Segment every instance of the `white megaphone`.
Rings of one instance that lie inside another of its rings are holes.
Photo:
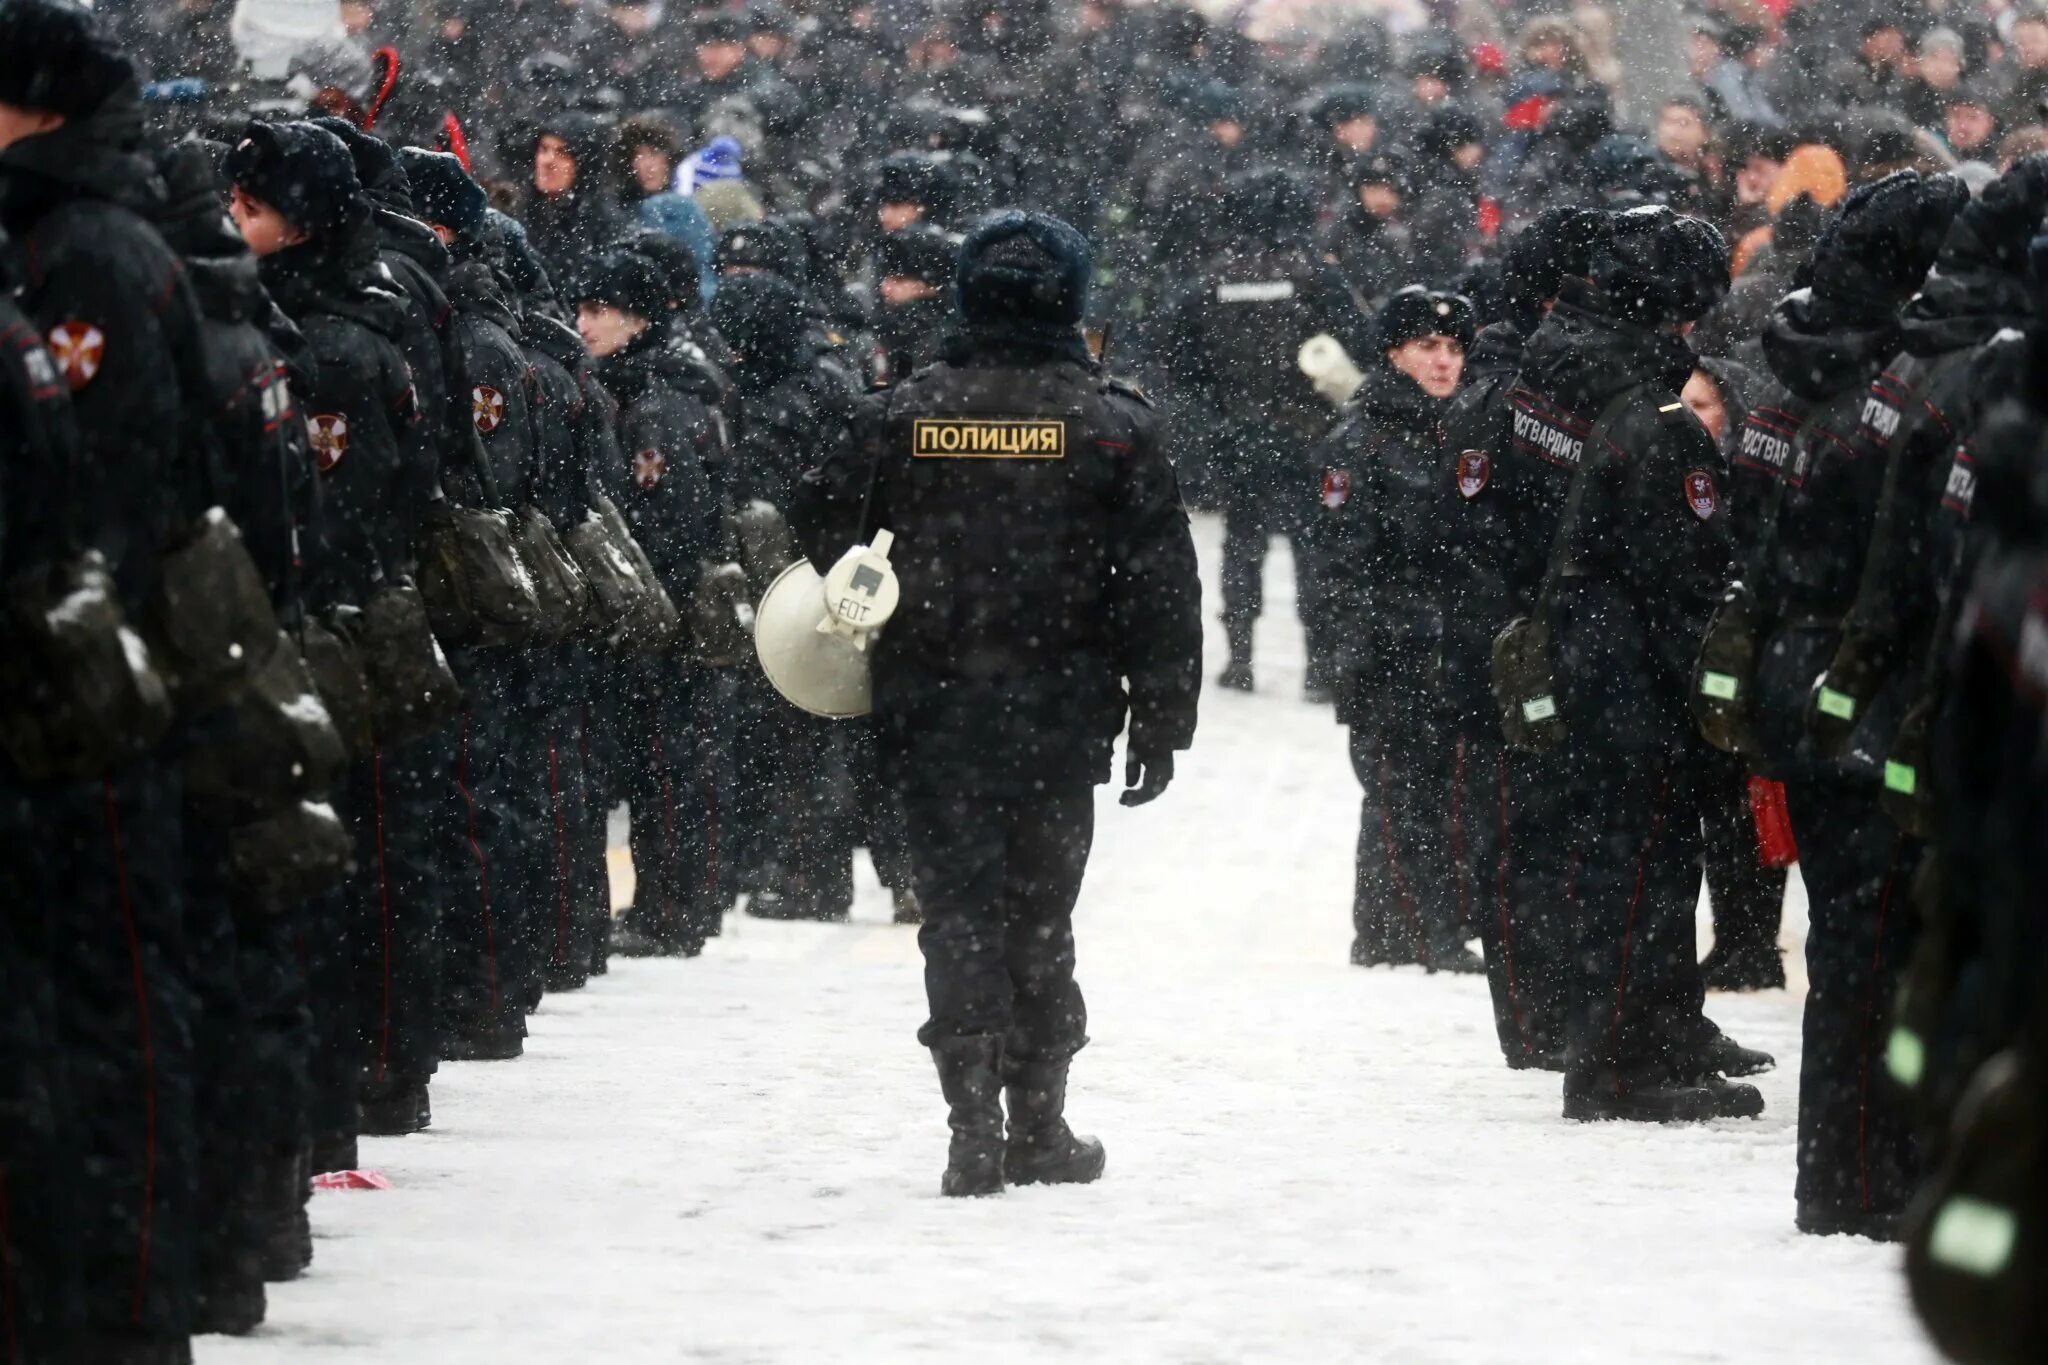
[[[822,580],[807,560],[800,559],[786,568],[765,593],[756,611],[755,643],[765,676],[781,695],[805,712],[825,718],[851,718],[868,715],[872,707],[869,642],[894,614],[900,600],[900,584],[888,558],[893,534],[881,529],[869,545],[852,547]]]
[[[1309,379],[1319,395],[1334,406],[1342,408],[1363,384],[1364,376],[1341,343],[1330,334],[1319,334],[1305,342],[1298,351],[1297,361],[1300,371]]]

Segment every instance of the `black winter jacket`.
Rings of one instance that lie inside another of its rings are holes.
[[[882,527],[894,532],[903,603],[875,648],[874,699],[885,773],[901,790],[1025,795],[1104,782],[1114,741],[1129,713],[1134,747],[1179,750],[1192,743],[1200,684],[1200,587],[1188,524],[1149,404],[1136,391],[1103,376],[1079,347],[995,332],[949,343],[940,362],[863,401],[851,438],[803,482],[790,516],[812,565],[828,571],[847,547]]]

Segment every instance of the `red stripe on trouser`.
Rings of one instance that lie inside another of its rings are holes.
[[[145,1141],[141,1211],[138,1218],[138,1260],[132,1308],[133,1322],[140,1324],[145,1303],[153,1219],[157,1114],[153,1045],[145,972],[129,886],[115,784],[110,777],[103,780],[104,799],[113,856],[118,897],[123,919],[138,1010],[138,1031],[143,1071],[143,1098]]]
[[[1661,830],[1665,802],[1670,781],[1667,775],[1663,780],[1653,816],[1652,826],[1639,852],[1638,873],[1625,924],[1613,1019],[1610,1032],[1609,1056],[1618,1060],[1619,1034],[1623,1014],[1634,927],[1646,880],[1648,859]],[[1614,1088],[1617,1097],[1621,1091],[1621,1076],[1618,1064],[1615,1071]]]
[[[1407,879],[1400,863],[1392,831],[1390,809],[1387,794],[1389,766],[1382,748],[1379,765],[1379,787],[1383,841],[1390,871],[1395,881],[1405,914],[1415,938],[1420,961],[1426,966],[1431,965],[1431,954],[1409,892]]]
[[[17,1325],[16,1289],[12,1272],[13,1258],[7,1253],[10,1245],[6,1180],[4,1170],[0,1170],[0,1320],[4,1320],[7,1358],[10,1362],[23,1360]]]
[[[1469,889],[1465,863],[1463,809],[1463,784],[1465,775],[1466,741],[1461,735],[1456,742],[1455,751],[1451,808],[1452,812],[1452,837],[1459,925],[1469,928],[1471,924]]]
[[[1871,1207],[1870,1179],[1867,1146],[1870,1080],[1871,1036],[1878,1006],[1878,982],[1883,959],[1883,934],[1888,916],[1892,893],[1905,836],[1901,834],[1895,842],[1894,851],[1882,888],[1875,930],[1875,938],[1859,1056],[1860,1068],[1858,1134],[1858,1159],[1861,1208],[1867,1210]]]
[[[551,730],[549,738],[549,783],[557,856],[558,919],[555,965],[564,966],[567,960],[568,880],[566,836],[559,783],[558,742],[556,734]]]
[[[495,1015],[499,1011],[500,997],[489,884],[488,863],[476,831],[476,803],[467,783],[467,769],[472,712],[465,709],[457,776],[458,788],[465,802],[467,817],[467,838],[478,864],[480,901],[485,938],[487,977],[489,983],[491,1012]]]
[[[383,963],[380,1042],[376,1078],[380,1083],[386,1076],[391,1035],[392,991],[392,948],[391,907],[386,849],[381,760],[381,747],[373,742],[373,792],[374,826],[381,908],[381,926]]]
[[[1496,862],[1497,900],[1506,988],[1512,1016],[1526,1056],[1533,1056],[1535,1051],[1526,1026],[1519,997],[1514,958],[1514,940],[1510,907],[1508,869],[1511,849],[1507,762],[1504,751],[1498,759],[1498,814],[1500,846]]]

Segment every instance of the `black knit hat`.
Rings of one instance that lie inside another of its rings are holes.
[[[1420,338],[1438,335],[1453,337],[1464,347],[1471,346],[1476,330],[1476,317],[1471,301],[1460,295],[1432,290],[1420,285],[1412,285],[1394,292],[1382,306],[1376,318],[1376,333],[1380,347],[1390,349]]]
[[[908,278],[943,288],[953,277],[963,241],[961,236],[929,224],[920,223],[882,236],[876,247],[877,274],[883,278]]]
[[[1726,241],[1717,229],[1705,222],[1654,204],[1614,214],[1608,219],[1610,232],[1591,254],[1590,275],[1606,295],[1615,316],[1649,326],[1688,322],[1702,317],[1730,288],[1730,258]]]
[[[1311,109],[1313,119],[1320,127],[1329,128],[1356,118],[1377,116],[1380,102],[1375,87],[1362,82],[1343,82],[1326,87],[1314,97]]]
[[[671,315],[671,288],[663,268],[648,257],[623,246],[608,248],[580,272],[574,292],[574,302],[604,304],[653,324],[663,325]]]
[[[135,70],[94,12],[69,0],[0,0],[0,102],[18,108],[47,111],[75,119],[91,115],[116,91],[136,80]]]
[[[1606,237],[1608,213],[1591,208],[1559,208],[1542,213],[1510,241],[1502,258],[1502,283],[1506,304],[1513,319],[1524,332],[1533,330],[1543,304],[1557,296],[1566,278],[1589,276],[1594,246]]]
[[[427,222],[440,225],[463,237],[470,237],[485,223],[488,200],[487,193],[452,154],[407,146],[399,155],[412,189],[419,215]]]
[[[874,195],[876,203],[913,203],[923,206],[933,217],[944,218],[950,216],[958,202],[962,188],[959,174],[948,157],[939,154],[903,151],[890,154],[876,163],[873,173]]]
[[[1970,197],[1966,186],[1952,175],[1923,176],[1903,170],[1852,192],[1822,231],[1799,278],[1837,318],[1878,323],[1889,317],[1917,291],[1935,260],[1955,218]]]
[[[229,154],[226,170],[230,183],[276,210],[286,221],[318,242],[348,236],[368,218],[370,207],[347,146],[333,134],[306,122],[274,123],[253,121],[246,126]]]
[[[987,217],[969,233],[963,245],[955,277],[957,294],[963,314],[974,322],[1020,321],[1076,326],[1085,315],[1093,269],[1093,250],[1084,236],[1062,220],[1046,213],[1006,210]]]

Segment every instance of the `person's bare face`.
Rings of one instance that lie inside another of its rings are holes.
[[[2048,68],[2048,21],[2028,20],[2016,25],[2012,33],[2012,41],[2018,53],[2020,64],[2031,69]]]
[[[231,191],[229,210],[231,217],[254,257],[264,258],[307,241],[306,233],[290,224],[274,207],[252,196],[238,186]]]
[[[1239,145],[1243,137],[1243,126],[1233,119],[1223,119],[1212,123],[1209,130],[1215,141],[1224,147],[1233,149]]]
[[[345,32],[353,37],[358,37],[368,32],[375,20],[374,6],[365,0],[346,0],[340,7],[340,17]]]
[[[878,223],[884,232],[900,231],[920,221],[924,216],[924,206],[910,202],[887,202],[878,206],[877,213]]]
[[[1450,94],[1449,85],[1441,78],[1433,74],[1420,74],[1411,79],[1411,93],[1418,104],[1427,107],[1442,103]]]
[[[699,72],[707,81],[718,82],[730,77],[745,61],[748,49],[743,42],[723,40],[702,44],[696,48],[695,59]]]
[[[1781,163],[1761,155],[1752,155],[1747,158],[1736,174],[1735,185],[1738,203],[1746,205],[1765,203],[1782,169]]]
[[[747,44],[749,51],[760,61],[772,63],[781,59],[788,46],[788,40],[781,34],[763,31],[752,34],[749,38]]]
[[[1946,117],[1946,135],[1951,149],[1960,154],[1983,148],[1996,133],[1996,124],[1993,115],[1982,106],[1968,103],[1959,103],[1950,108]]]
[[[1895,27],[1887,27],[1868,35],[1863,41],[1862,52],[1866,61],[1873,65],[1885,65],[1897,63],[1903,58],[1905,51],[1904,38],[1901,30]]]
[[[1707,33],[1694,33],[1689,40],[1688,53],[1688,68],[1694,80],[1702,80],[1719,64],[1722,55],[1718,41]]]
[[[940,292],[938,287],[921,280],[909,277],[891,276],[881,280],[879,292],[884,303],[891,307],[899,307],[936,298]]]
[[[1486,150],[1483,144],[1478,142],[1463,143],[1455,149],[1452,155],[1452,160],[1459,168],[1469,171],[1476,170],[1484,160]]]
[[[1953,47],[1944,45],[1935,47],[1919,59],[1918,68],[1921,79],[1936,90],[1948,90],[1954,88],[1962,74],[1962,57]]]
[[[1433,399],[1446,400],[1455,393],[1461,380],[1465,357],[1464,348],[1456,338],[1445,335],[1431,335],[1410,340],[1387,350],[1387,359],[1392,366],[1412,379]]]
[[[673,181],[673,167],[667,155],[659,148],[643,145],[634,150],[632,165],[634,178],[643,193],[650,195],[661,193],[669,188]]]
[[[1690,166],[1697,163],[1709,140],[1708,128],[1697,113],[1687,106],[1673,105],[1662,110],[1659,115],[1657,129],[1657,144],[1660,151],[1675,164]]]
[[[1377,135],[1377,123],[1375,118],[1369,115],[1360,115],[1340,121],[1332,126],[1331,133],[1337,143],[1351,153],[1362,154],[1370,151],[1375,143]]]
[[[536,190],[545,195],[560,195],[572,189],[578,176],[576,164],[563,139],[554,135],[545,135],[540,138],[536,148],[534,163],[534,185]]]
[[[0,102],[0,151],[4,151],[18,142],[53,131],[62,126],[65,120],[61,115],[47,111],[29,109]]]
[[[604,358],[620,351],[647,330],[647,321],[610,305],[588,302],[578,304],[578,329],[586,345],[594,356]]]
[[[1717,445],[1722,441],[1728,426],[1728,414],[1726,404],[1718,385],[1706,371],[1695,369],[1680,394],[1682,402],[1700,421]]]
[[[1532,67],[1548,70],[1559,70],[1566,64],[1567,52],[1563,43],[1555,38],[1545,38],[1524,49],[1524,60]]]
[[[1358,196],[1362,207],[1373,216],[1382,220],[1391,218],[1397,213],[1401,205],[1400,194],[1392,187],[1383,183],[1368,183],[1359,187]]]

